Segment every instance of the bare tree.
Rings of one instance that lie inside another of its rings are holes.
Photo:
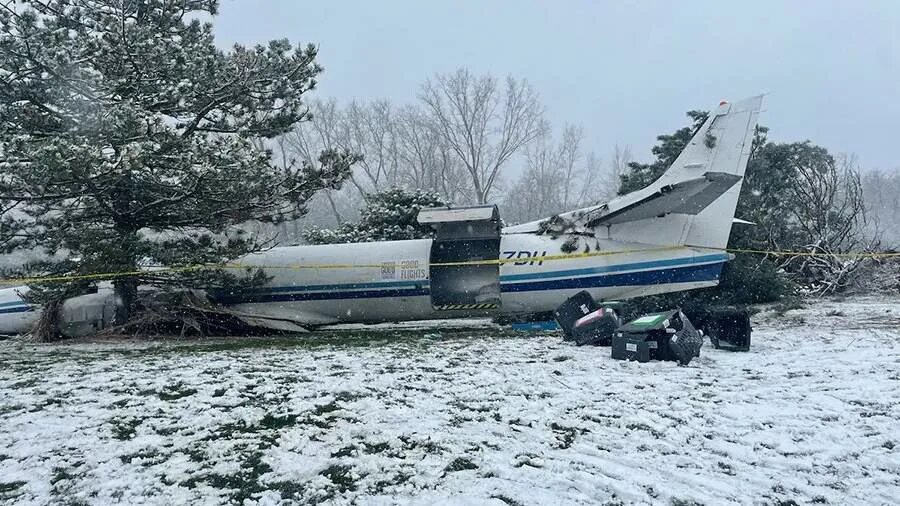
[[[600,196],[603,200],[610,200],[616,197],[621,180],[621,176],[628,171],[628,166],[634,159],[629,147],[616,144],[613,149],[609,163],[608,168],[604,173],[599,185],[602,189]]]
[[[862,176],[863,193],[867,211],[867,215],[870,219],[870,231],[874,232],[874,224],[876,224],[882,233],[884,242],[890,247],[900,247],[900,169],[893,171],[887,171],[873,170],[866,173]]]
[[[543,116],[543,108],[538,99],[537,95],[526,81],[507,77],[504,90],[498,90],[497,81],[489,75],[476,77],[466,69],[460,69],[451,74],[439,74],[424,83],[419,96],[438,126],[441,135],[465,167],[471,180],[473,196],[476,203],[486,203],[491,196],[494,186],[506,162],[525,145],[537,138],[547,129]]]
[[[577,203],[581,203],[581,189],[575,187],[575,183],[581,178],[583,170],[578,167],[581,156],[581,146],[583,139],[583,130],[580,126],[566,125],[556,152],[556,158],[562,180],[561,207],[565,209]]]
[[[847,256],[852,252],[869,252],[877,250],[880,245],[878,234],[866,234],[867,220],[860,174],[854,157],[842,155],[835,157],[825,154],[814,154],[798,158],[795,167],[799,182],[789,188],[791,203],[788,210],[803,248],[814,255],[802,255],[787,257],[780,266],[808,282],[815,293],[824,294],[840,291],[848,286],[854,273],[864,260],[858,256]]]
[[[283,158],[293,158],[310,163],[316,159],[318,153],[325,149],[349,149],[342,135],[345,116],[334,99],[311,101],[309,105],[311,114],[310,120],[299,124],[290,132],[278,140],[282,148]],[[347,213],[355,210],[358,206],[359,194],[355,194],[350,185],[345,185],[343,189],[324,191],[315,199],[310,207],[311,213],[307,217],[307,221],[322,221],[315,211],[322,207],[315,204],[324,201],[337,224],[343,223]],[[357,182],[354,174],[351,178],[351,182],[361,194],[362,189]]]
[[[401,181],[409,187],[429,190],[438,192],[449,202],[459,203],[467,201],[470,194],[467,183],[467,172],[448,144],[441,135],[437,126],[430,116],[418,106],[406,105],[398,111],[396,117],[396,135],[399,158],[402,169],[400,175]]]
[[[354,180],[362,193],[374,192],[392,185],[398,182],[399,164],[395,129],[396,125],[393,107],[388,100],[380,100],[368,103],[351,102],[344,112],[343,119],[340,123],[339,143],[352,152],[361,154],[363,158],[359,165],[361,169],[354,176]]]
[[[517,222],[549,216],[568,210],[589,205],[596,202],[598,181],[603,177],[602,161],[592,152],[585,156],[582,151],[583,139],[583,130],[579,127],[566,124],[558,142],[554,143],[550,137],[545,135],[529,145],[524,150],[525,170],[506,198],[504,204],[504,217]]]

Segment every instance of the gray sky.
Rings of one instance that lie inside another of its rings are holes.
[[[524,1],[520,0],[448,1],[222,0],[215,31],[222,46],[237,42],[248,44],[286,36],[292,41],[320,45],[319,62],[326,68],[316,95],[340,100],[388,98],[397,103],[412,102],[422,81],[436,72],[449,72],[461,66],[500,77],[510,74],[528,79],[540,94],[556,131],[566,122],[583,125],[588,146],[606,158],[615,143],[630,146],[638,159],[648,159],[655,136],[685,124],[684,110],[713,107],[721,99],[737,99],[763,92],[770,93],[760,122],[771,127],[771,138],[787,141],[809,139],[836,152],[854,152],[865,167],[900,168],[900,2],[756,1],[750,7],[731,2]]]

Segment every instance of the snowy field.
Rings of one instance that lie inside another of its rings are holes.
[[[771,313],[758,314],[750,353],[734,353],[704,348],[702,356],[684,368],[672,363],[637,364],[611,360],[608,348],[579,348],[563,343],[556,333],[518,335],[489,325],[419,329],[342,330],[294,340],[143,344],[104,343],[36,346],[0,341],[0,502],[28,504],[283,504],[328,502],[336,504],[619,504],[642,503],[897,504],[900,490],[900,300],[852,299],[789,312],[779,319]]]

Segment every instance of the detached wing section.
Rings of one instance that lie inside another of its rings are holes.
[[[589,217],[586,225],[590,228],[600,225],[611,225],[657,217],[662,217],[669,214],[680,214],[695,215],[699,213],[741,180],[741,176],[722,172],[707,172],[702,177],[688,180],[660,187],[657,191],[635,202],[618,209],[612,210],[595,217]],[[598,211],[603,211],[603,206]]]

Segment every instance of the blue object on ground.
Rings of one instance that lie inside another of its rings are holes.
[[[511,324],[512,329],[518,331],[540,331],[555,330],[559,328],[559,325],[554,321],[540,321],[536,322],[519,322]]]

